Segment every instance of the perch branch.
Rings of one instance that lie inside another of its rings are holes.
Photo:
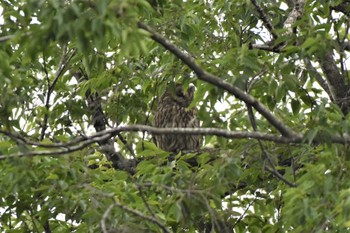
[[[64,143],[50,144],[50,147],[55,147],[60,149],[41,151],[29,151],[20,153],[5,155],[0,155],[0,160],[3,160],[7,158],[13,158],[27,156],[56,156],[66,154],[80,150],[96,142],[107,140],[120,132],[147,132],[154,135],[165,134],[202,135],[213,135],[233,139],[257,139],[279,143],[285,143],[287,144],[292,143],[296,144],[305,143],[309,143],[304,141],[302,136],[287,137],[270,134],[255,132],[235,131],[231,131],[223,129],[213,128],[159,128],[142,125],[130,125],[126,126],[121,126],[96,133],[89,136],[80,137],[68,143]],[[341,136],[332,136],[328,138],[330,142],[342,144],[350,144],[350,139],[349,135],[343,135]],[[32,143],[37,146],[48,147],[48,144],[36,143]],[[313,143],[323,142],[321,137],[319,140],[317,137],[313,141]],[[21,142],[26,143],[22,139]],[[1,130],[0,133],[4,133]]]

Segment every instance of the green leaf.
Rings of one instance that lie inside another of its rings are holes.
[[[294,115],[296,115],[300,112],[301,106],[300,102],[297,100],[293,99],[291,100],[291,104],[292,110]]]

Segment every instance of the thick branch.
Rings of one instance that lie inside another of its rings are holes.
[[[284,23],[284,29],[288,30],[287,31],[286,34],[289,35],[293,33],[293,24],[299,19],[300,19],[303,13],[303,9],[305,5],[305,0],[296,0],[294,4],[294,6]]]
[[[344,99],[346,96],[347,87],[345,84],[344,79],[339,70],[333,57],[332,52],[328,51],[322,56],[318,58],[318,62],[319,62],[322,70],[327,80],[328,86],[329,86],[329,90],[335,103],[339,105],[342,109],[344,114],[348,113],[342,107]]]
[[[121,153],[117,151],[114,145],[114,141],[110,136],[104,140],[99,140],[98,143],[102,152],[111,163],[112,161],[112,166],[117,169],[127,170],[135,166],[134,160],[129,160],[125,159]],[[97,133],[98,132],[105,131],[106,127],[106,118],[102,109],[101,99],[97,93],[93,94],[89,89],[85,94],[91,118],[92,123]],[[88,78],[83,76],[82,69],[80,72],[76,72],[74,75],[77,79],[81,81],[83,77]],[[130,170],[131,173],[135,172]]]
[[[213,135],[233,139],[257,139],[279,143],[304,143],[303,136],[286,137],[256,132],[240,132],[214,128],[159,128],[142,125],[131,125],[127,126],[120,126],[115,128],[109,129],[84,137],[80,137],[67,144],[59,143],[55,145],[61,149],[42,151],[29,151],[21,153],[6,155],[0,155],[0,160],[3,160],[7,158],[11,158],[27,156],[58,156],[80,150],[96,142],[107,140],[121,132],[147,132],[153,134],[166,134],[201,135]],[[342,136],[333,136],[328,138],[330,142],[342,144],[350,144],[350,139],[349,135],[344,135]],[[316,137],[313,141],[315,143],[324,142],[324,139]],[[39,146],[46,147],[46,144],[36,144]],[[73,141],[76,144],[72,144]],[[50,146],[54,146],[51,143]]]
[[[240,89],[234,86],[222,79],[212,74],[207,72],[203,69],[195,62],[194,58],[186,54],[169,41],[156,32],[149,26],[139,21],[138,26],[141,28],[151,33],[151,38],[163,46],[172,53],[180,59],[189,67],[195,72],[199,79],[205,81],[223,89],[227,91],[235,96],[239,99],[252,106],[262,115],[284,136],[293,138],[294,137],[299,135],[293,131],[282,122],[261,103],[256,99],[250,95],[246,93]]]

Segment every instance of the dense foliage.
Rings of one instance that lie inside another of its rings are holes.
[[[2,0],[0,4],[0,161],[0,231],[5,232],[323,232],[343,232],[350,228],[350,202],[349,119],[350,101],[348,65],[350,1],[283,0],[265,1],[258,0],[212,1],[117,0]],[[189,107],[197,107],[202,129],[159,129],[150,127],[158,99],[168,85],[179,81],[186,87],[192,82],[196,87],[195,99]],[[151,140],[152,133],[202,134],[204,138],[202,151],[173,155],[156,147]]]

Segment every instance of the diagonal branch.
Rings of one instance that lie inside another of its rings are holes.
[[[344,114],[345,114],[349,111],[348,107],[345,107],[348,105],[344,99],[346,96],[347,88],[348,88],[344,81],[344,78],[339,71],[339,69],[336,64],[335,60],[331,51],[328,51],[318,58],[318,61],[325,76],[328,84],[331,95],[336,104],[338,104],[341,108]]]
[[[270,21],[269,21],[267,16],[263,10],[258,4],[256,1],[257,0],[251,0],[252,3],[256,9],[259,14],[259,17],[262,21],[264,25],[271,34],[274,40],[278,38],[278,36],[275,32],[274,28]]]
[[[310,73],[316,80],[319,85],[325,90],[329,97],[333,100],[333,98],[332,94],[329,89],[327,82],[321,75],[317,70],[312,64],[309,58],[304,58],[304,62],[306,66],[306,67],[310,72]]]
[[[114,201],[114,205],[120,208],[125,211],[130,213],[147,221],[153,222],[154,223],[159,226],[162,230],[162,231],[166,233],[170,233],[171,231],[167,229],[167,227],[156,218],[154,217],[148,216],[139,211],[126,206],[121,204],[115,200]]]
[[[109,231],[107,229],[106,225],[106,221],[110,213],[115,206],[114,202],[113,204],[110,205],[103,214],[103,215],[100,222],[102,233],[108,233]]]
[[[152,39],[160,44],[180,59],[191,69],[195,72],[199,79],[205,81],[225,90],[232,94],[237,98],[243,101],[247,104],[253,107],[270,122],[270,124],[276,128],[283,136],[288,137],[300,136],[282,122],[260,102],[257,99],[238,88],[234,86],[222,79],[208,72],[203,69],[195,62],[194,58],[188,55],[182,51],[169,41],[162,36],[156,32],[149,26],[139,21],[138,26],[143,29],[150,33]]]
[[[266,150],[260,139],[257,140],[263,156],[267,161],[271,168],[267,167],[265,167],[265,169],[280,180],[281,180],[291,187],[295,187],[296,185],[287,180],[278,172],[274,163],[272,159],[269,155],[269,154]],[[254,132],[258,132],[258,130],[255,118],[252,107],[248,105],[247,104],[248,115]],[[247,93],[248,91],[248,86],[246,89]]]

